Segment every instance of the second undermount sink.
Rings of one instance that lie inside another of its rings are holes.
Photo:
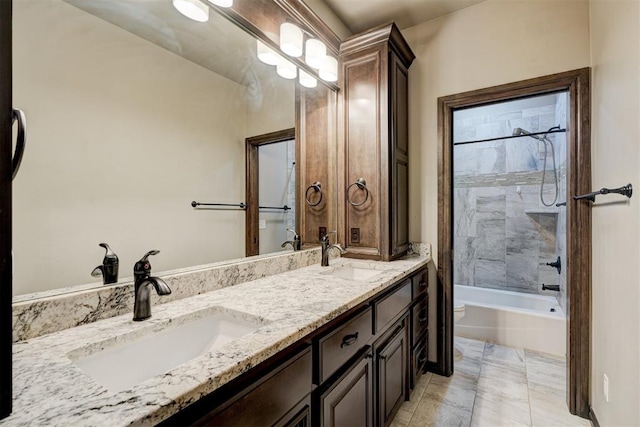
[[[186,319],[178,319],[168,324],[163,329],[127,338],[126,336],[117,342],[101,344],[98,350],[78,357],[71,354],[69,356],[76,365],[109,390],[115,392],[126,390],[148,379],[166,372],[194,358],[231,342],[258,329],[266,323],[259,318],[243,313],[228,311],[220,307],[206,310],[205,315],[193,315]]]
[[[332,276],[350,280],[365,281],[372,279],[385,271],[386,269],[370,264],[352,263],[354,264],[349,264],[339,265],[322,273]]]

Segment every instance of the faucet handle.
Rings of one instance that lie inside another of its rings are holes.
[[[294,239],[299,238],[299,236],[295,230],[296,229],[287,228],[286,232],[287,231],[290,232],[294,235]]]
[[[156,255],[160,253],[160,251],[158,250],[150,250],[141,258],[139,262],[142,262],[147,261],[147,258],[152,255]]]
[[[134,266],[134,275],[139,274],[149,274],[151,270],[151,265],[147,258],[152,255],[156,255],[161,252],[158,250],[151,250],[144,255]]]

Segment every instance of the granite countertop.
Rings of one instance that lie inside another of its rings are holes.
[[[13,369],[13,414],[1,421],[0,425],[78,425],[83,426],[154,425],[216,389],[348,310],[354,307],[425,265],[430,258],[413,255],[393,262],[376,262],[342,258],[333,260],[330,267],[311,266],[248,282],[152,307],[153,318],[142,322],[132,322],[132,313],[98,321],[14,344]],[[138,384],[127,390],[115,393],[99,384],[73,363],[72,358],[89,354],[104,347],[106,342],[123,342],[192,318],[206,315],[214,309],[224,311],[240,317],[245,316],[262,324],[256,331],[193,359],[169,371]],[[382,272],[368,281],[348,280],[325,274],[332,269],[348,263],[368,264]]]

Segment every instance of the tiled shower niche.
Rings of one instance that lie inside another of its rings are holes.
[[[454,145],[454,280],[455,284],[534,293],[559,295],[555,292],[542,290],[542,284],[564,286],[563,274],[559,275],[555,269],[546,265],[560,256],[564,265],[566,207],[556,207],[555,203],[566,201],[566,138],[564,133],[548,135],[554,146],[559,185],[558,200],[550,207],[544,206],[540,200],[539,188],[542,181],[545,149],[542,142],[527,136],[466,144]],[[561,93],[530,98],[454,112],[454,144],[464,142],[508,136],[518,127],[530,132],[545,131],[554,126],[566,127],[567,94]],[[555,180],[551,150],[548,148],[544,197],[547,204],[553,201]]]

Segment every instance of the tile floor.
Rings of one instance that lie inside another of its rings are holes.
[[[455,355],[454,374],[450,377],[443,377],[429,373],[422,376],[412,394],[411,401],[403,403],[392,423],[392,427],[457,426],[536,426],[543,427],[566,426],[591,426],[590,421],[571,415],[565,403],[565,389],[566,367],[564,358],[532,351],[507,347],[455,336]]]

